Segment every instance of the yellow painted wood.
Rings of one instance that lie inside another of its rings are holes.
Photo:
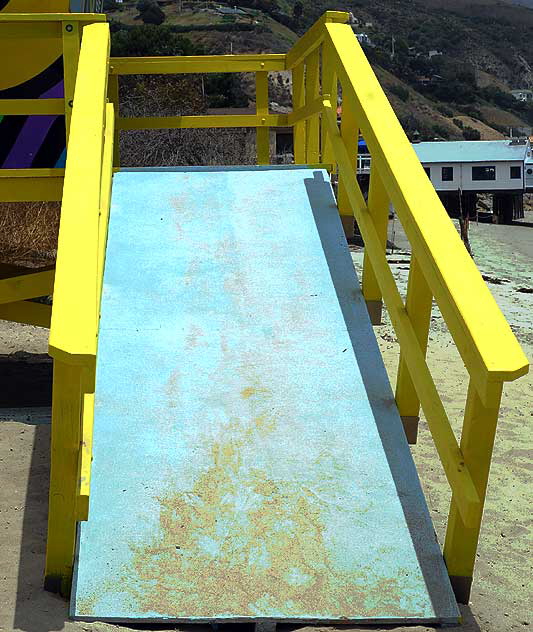
[[[497,403],[489,408],[484,406],[475,385],[471,380],[469,385],[464,422],[460,445],[469,469],[481,503],[470,525],[465,524],[458,509],[456,494],[452,497],[444,548],[444,556],[450,576],[465,578],[471,578],[473,574],[477,547],[487,486],[502,392],[502,384],[491,384],[487,387],[492,391],[491,401]]]
[[[50,328],[51,314],[51,306],[39,303],[28,301],[19,301],[14,303],[0,304],[0,319],[47,328]]]
[[[0,13],[0,23],[9,22],[61,22],[67,20],[87,23],[106,22],[106,15],[97,13],[15,13],[11,14],[7,13]],[[43,26],[37,23],[35,26],[36,32]]]
[[[371,170],[369,189],[368,202],[368,210],[373,221],[375,228],[380,240],[380,244],[384,253],[386,252],[387,233],[389,209],[389,199],[383,183],[376,167]],[[381,301],[382,297],[380,288],[369,257],[365,248],[363,267],[362,286],[363,295],[366,301]]]
[[[345,23],[349,21],[349,13],[340,11],[326,11],[308,30],[294,45],[286,56],[286,69],[293,69],[304,61],[323,41],[325,34],[324,25],[327,23]]]
[[[256,72],[256,114],[260,119],[263,124],[261,127],[257,127],[256,132],[257,160],[257,164],[262,165],[266,165],[270,164],[270,130],[266,123],[267,118],[269,114],[268,75],[266,71]]]
[[[259,127],[267,126],[282,127],[287,126],[287,115],[270,115],[260,117],[256,115],[214,115],[192,116],[160,117],[144,117],[130,118],[120,117],[117,121],[117,126],[119,130],[151,129],[175,129],[182,128],[186,129],[207,128],[216,128]]]
[[[64,107],[66,131],[67,147],[70,128],[70,124],[73,106],[74,94],[80,48],[80,40],[81,34],[79,22],[67,20],[62,22],[62,39],[63,57],[64,79]]]
[[[306,74],[305,81],[306,103],[312,103],[319,96],[320,90],[320,48],[315,48],[306,59]],[[320,120],[318,115],[317,115],[306,120],[306,162],[320,162]]]
[[[341,136],[348,153],[352,170],[356,173],[358,148],[359,129],[358,127],[354,109],[348,101],[343,100],[341,120]],[[353,217],[353,211],[347,195],[343,174],[339,172],[338,197],[338,206],[341,217],[346,216]],[[323,132],[327,132],[327,122],[324,118],[325,127]],[[330,59],[333,53],[330,51]],[[327,143],[329,143],[329,134]]]
[[[449,483],[456,496],[457,505],[465,524],[472,524],[479,509],[480,502],[473,482],[428,368],[414,328],[404,306],[382,247],[381,241],[358,185],[350,156],[343,142],[336,120],[336,114],[329,101],[325,101],[324,115],[329,123],[328,130],[339,167],[339,171],[343,175],[348,199],[357,220],[377,279],[387,307],[388,312],[402,348],[419,397],[439,456]]]
[[[119,89],[119,79],[118,75],[110,74],[108,81],[108,98],[114,107],[114,116],[119,118],[120,112]],[[118,127],[114,125],[114,141],[113,145],[114,149],[113,154],[113,164],[115,168],[120,168],[120,131]]]
[[[321,79],[322,93],[325,99],[329,99],[334,107],[336,106],[338,97],[338,79],[335,69],[333,56],[330,43],[322,44],[322,72]],[[327,126],[327,122],[321,118],[321,128],[320,132],[321,142],[321,160],[324,162],[330,162],[334,164],[335,160],[331,145],[328,141]]]
[[[294,112],[302,112],[306,108],[305,95],[305,68],[303,62],[297,66],[292,70],[293,108]],[[293,135],[295,164],[306,164],[306,125],[304,120],[300,121],[295,121]]]
[[[111,194],[113,171],[115,127],[114,107],[112,103],[106,104],[106,120],[104,136],[104,143],[102,163],[102,171],[99,220],[98,245],[98,262],[97,277],[98,291],[97,302],[99,315],[100,309],[107,240],[111,198]]]
[[[89,517],[89,508],[93,439],[94,411],[94,393],[86,393],[83,397],[82,420],[81,441],[79,463],[78,494],[76,504],[76,517],[78,521],[86,521]]]
[[[72,574],[76,532],[76,501],[78,489],[79,447],[80,447],[82,403],[81,394],[81,367],[71,366],[55,360],[54,365],[51,440],[51,459],[47,543],[45,573],[45,587],[54,592],[60,592],[65,596],[69,594]]]
[[[115,75],[146,74],[172,74],[242,72],[277,71],[286,70],[286,54],[264,54],[262,55],[228,55],[192,56],[130,57],[111,57],[111,73]]]
[[[64,169],[0,169],[0,202],[47,201],[61,201],[62,197]]]
[[[289,126],[294,126],[302,121],[304,121],[309,118],[321,114],[323,109],[323,98],[320,96],[310,103],[288,114],[287,122]]]
[[[412,254],[408,282],[406,302],[406,309],[416,334],[421,349],[425,356],[427,349],[433,297],[424,277],[422,269],[416,257]],[[400,415],[406,417],[417,418],[420,410],[420,402],[405,360],[403,350],[400,350],[400,358],[397,379],[395,398]]]
[[[16,302],[38,297],[51,295],[53,291],[55,271],[53,269],[34,273],[21,275],[4,279],[0,279],[0,304],[4,304]]]
[[[342,24],[324,24],[328,40],[333,46],[337,69],[343,88],[343,100],[353,106],[365,139],[412,247],[425,273],[426,278],[464,362],[475,382],[481,397],[488,406],[492,392],[489,383],[516,379],[528,372],[528,362],[513,333],[495,302],[474,263],[468,254],[429,180],[424,177],[423,169],[398,120],[350,27]]]
[[[54,305],[49,343],[50,354],[56,358],[74,363],[94,364],[96,349],[97,325],[97,297],[98,239],[104,119],[106,98],[109,54],[109,28],[107,24],[95,24],[84,27],[75,92],[75,105],[72,116],[69,151],[67,157],[63,201],[58,242],[57,269],[54,290]]]
[[[0,115],[59,115],[64,113],[64,100],[59,98],[51,99],[0,99]]]

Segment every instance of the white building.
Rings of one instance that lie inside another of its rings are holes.
[[[531,147],[528,140],[503,140],[497,141],[422,142],[412,145],[435,188],[439,192],[465,191],[478,192],[523,192],[525,188],[525,169],[531,169],[532,183],[533,185],[533,158],[531,168],[525,165],[526,158],[531,157]]]

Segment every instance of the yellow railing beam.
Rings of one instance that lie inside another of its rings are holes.
[[[56,277],[54,291],[54,306],[49,343],[50,355],[68,363],[93,363],[96,352],[97,310],[96,290],[98,223],[98,211],[100,203],[101,170],[109,53],[109,27],[105,24],[94,24],[84,27],[74,99],[76,104],[73,112],[70,138],[73,143],[69,145],[59,234]]]
[[[479,510],[480,500],[460,449],[458,445],[436,388],[428,368],[415,331],[404,306],[383,249],[380,237],[359,188],[355,173],[352,168],[350,156],[344,144],[337,124],[336,115],[329,101],[325,101],[324,115],[328,119],[329,133],[340,171],[344,178],[347,195],[359,225],[372,266],[382,292],[390,318],[396,332],[419,397],[438,453],[450,486],[457,497],[457,505],[465,524],[471,525]]]
[[[231,55],[189,56],[131,57],[113,57],[110,61],[110,71],[111,75],[155,74],[221,73],[273,71],[286,70],[286,54],[265,54],[263,55]]]
[[[0,304],[0,319],[2,319],[14,322],[47,328],[50,328],[51,316],[51,306],[33,301],[25,300],[16,302],[4,304]]]
[[[286,69],[293,69],[298,65],[316,49],[320,46],[325,36],[324,25],[331,23],[346,23],[349,19],[349,13],[340,11],[326,11],[309,29],[294,45],[286,56]]]
[[[55,270],[52,269],[3,279],[0,279],[0,304],[5,304],[17,302],[39,297],[51,295],[53,291],[54,283]]]
[[[0,115],[60,115],[64,114],[65,103],[63,98],[50,98],[48,99],[0,99]]]
[[[363,134],[409,240],[456,345],[486,405],[491,392],[486,386],[493,382],[514,380],[528,372],[528,362],[514,335],[458,235],[399,123],[395,114],[350,27],[340,24],[324,24],[335,53],[339,75],[343,88],[343,98],[352,102]]]
[[[323,110],[323,97],[318,97],[304,106],[297,109],[287,115],[287,126],[293,126],[302,121],[304,121],[311,117],[321,114]]]
[[[75,21],[88,23],[105,22],[107,18],[104,14],[94,13],[2,13],[0,16],[0,23],[7,22],[19,23],[48,22],[58,23],[62,21]]]
[[[248,128],[271,127],[287,127],[287,114],[277,115],[269,114],[268,115],[251,115],[219,115],[160,117],[121,117],[117,119],[117,126],[119,130],[158,129],[192,129],[215,128]]]

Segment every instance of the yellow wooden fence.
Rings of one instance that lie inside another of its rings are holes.
[[[65,109],[70,124],[49,350],[54,359],[54,381],[49,531],[46,568],[47,587],[69,593],[77,521],[87,519],[89,492],[95,369],[100,298],[113,166],[120,168],[119,139],[120,130],[214,127],[247,127],[256,128],[258,164],[269,164],[269,128],[276,125],[293,126],[296,164],[322,164],[338,174],[338,204],[341,215],[355,217],[365,242],[362,288],[372,318],[378,321],[383,300],[398,337],[400,353],[395,397],[408,437],[414,441],[421,407],[453,494],[444,549],[446,563],[458,599],[465,602],[469,595],[503,384],[528,372],[528,361],[466,250],[414,152],[342,12],[328,12],[284,55],[232,55],[197,57],[109,58],[109,31],[101,16],[83,16],[96,24],[84,26],[80,52],[77,42],[65,42],[64,28],[72,16],[56,16],[69,78]],[[243,116],[186,116],[127,118],[120,116],[119,76],[131,74],[197,73],[202,72],[253,72],[256,76],[256,115]],[[458,445],[425,358],[433,300],[437,303],[470,376],[461,441]],[[51,170],[16,170],[0,174],[0,200],[59,199],[63,173]],[[413,248],[406,301],[402,300],[384,252],[390,202],[394,207]],[[269,114],[268,72],[281,70],[292,71],[293,111],[287,115]],[[0,306],[9,307],[51,289],[50,275],[29,280],[14,292],[0,282]],[[362,133],[372,155],[369,196],[366,202],[356,179],[357,140]],[[61,111],[61,103],[0,102],[0,113]],[[342,93],[342,116],[339,128],[337,110],[338,95]],[[32,16],[37,25],[51,19]],[[76,76],[72,113],[70,104]]]

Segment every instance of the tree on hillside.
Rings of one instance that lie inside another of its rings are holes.
[[[145,24],[150,24],[159,25],[163,23],[166,16],[155,0],[139,0],[136,7],[139,12],[139,16]]]
[[[297,1],[294,6],[293,9],[293,16],[295,20],[298,20],[302,17],[303,13],[303,4],[301,1]]]

